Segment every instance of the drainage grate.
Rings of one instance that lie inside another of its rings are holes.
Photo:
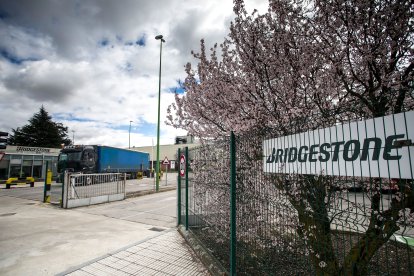
[[[5,214],[0,214],[0,217],[11,216],[15,215],[17,213],[3,213]]]
[[[161,232],[167,229],[156,227],[151,227],[153,228],[147,229],[153,231]]]

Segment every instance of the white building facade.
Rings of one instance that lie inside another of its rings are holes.
[[[52,172],[53,177],[57,175],[57,163],[60,150],[59,148],[44,148],[38,147],[16,146],[12,146],[8,145],[5,150],[0,150],[0,180],[8,179],[10,177],[33,177],[37,179],[45,177],[46,169],[46,163],[48,163],[48,167]]]

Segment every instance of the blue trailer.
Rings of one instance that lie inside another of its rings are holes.
[[[149,157],[149,153],[140,152],[131,150],[117,148],[105,146],[97,146],[98,159],[99,161],[97,165],[97,172],[111,172],[134,173],[147,171],[150,163]]]
[[[135,178],[139,172],[145,174],[149,169],[150,160],[149,153],[142,152],[106,146],[90,145],[74,145],[72,146],[68,146],[62,149],[59,156],[58,166],[58,170],[60,173],[66,170],[69,170],[74,172],[91,173],[118,172],[128,174],[131,178]]]

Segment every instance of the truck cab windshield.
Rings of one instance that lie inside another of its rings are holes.
[[[59,161],[79,161],[81,160],[82,152],[64,152],[66,153],[61,153],[59,156]]]

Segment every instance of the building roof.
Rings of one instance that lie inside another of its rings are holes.
[[[170,160],[178,160],[177,155],[179,147],[180,148],[188,147],[189,148],[193,148],[201,145],[197,143],[193,143],[191,144],[182,144],[164,145],[160,145],[160,153],[159,158],[162,163],[162,161],[166,157]],[[147,146],[143,147],[135,147],[130,149],[132,150],[150,153],[150,160],[156,160],[157,149],[156,146]]]

